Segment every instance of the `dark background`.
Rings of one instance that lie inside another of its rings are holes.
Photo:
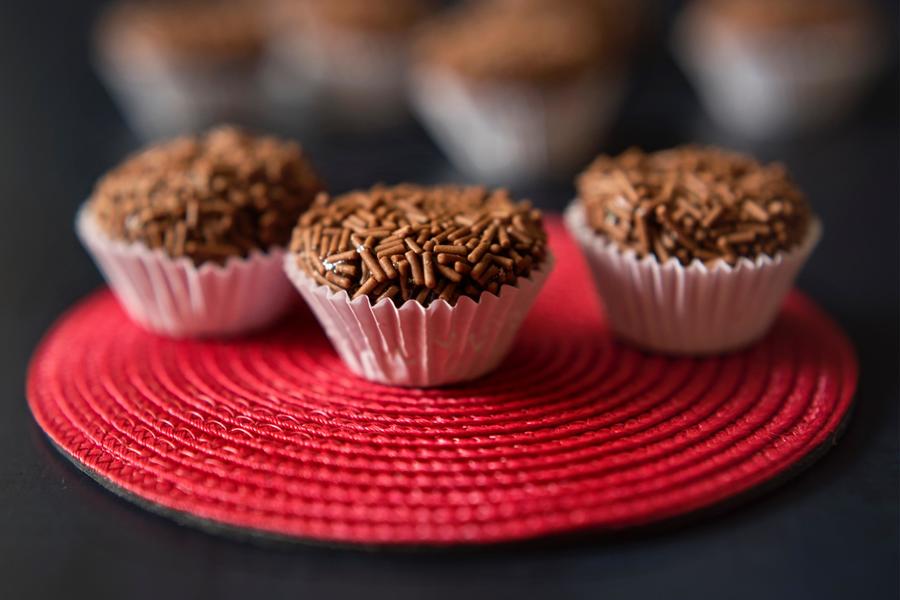
[[[825,222],[825,237],[799,283],[843,325],[857,347],[862,369],[855,414],[838,446],[807,472],[785,486],[740,508],[693,522],[625,536],[534,543],[519,547],[424,553],[372,552],[295,545],[269,547],[228,540],[183,527],[141,510],[102,490],[58,456],[31,420],[24,397],[24,374],[29,356],[45,330],[61,312],[100,283],[99,276],[72,234],[75,207],[89,195],[94,179],[137,145],[90,68],[88,34],[98,3],[69,1],[54,3],[0,1],[0,15],[0,392],[0,597],[228,598],[281,596],[379,598],[523,598],[532,596],[672,598],[898,598],[898,198],[898,81],[895,63],[853,120],[798,141],[750,145],[729,138],[710,125],[664,47],[665,29],[641,59],[626,107],[605,149],[615,152],[635,143],[651,149],[693,140],[727,145],[786,162]],[[412,126],[376,136],[310,135],[302,139],[335,191],[384,181],[459,179],[420,129]],[[564,182],[521,191],[547,209],[561,208],[574,193]],[[896,58],[897,2],[884,2]],[[675,4],[666,2],[660,15],[671,13]]]

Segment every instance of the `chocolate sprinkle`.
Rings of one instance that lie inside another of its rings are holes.
[[[608,237],[623,249],[633,250],[641,257],[653,254],[663,263],[671,257],[686,265],[696,260],[709,264],[720,259],[732,265],[741,257],[774,256],[777,252],[790,250],[805,239],[812,218],[809,206],[804,196],[794,184],[781,164],[763,165],[748,156],[714,148],[686,146],[653,153],[632,149],[616,157],[600,156],[577,179],[578,192],[589,224],[595,231]]]
[[[311,208],[301,216],[290,246],[299,267],[315,281],[336,291],[345,290],[353,298],[368,296],[373,303],[389,297],[397,306],[410,299],[426,305],[438,299],[454,304],[460,296],[469,296],[477,301],[484,291],[497,294],[503,284],[515,285],[518,277],[528,277],[532,269],[542,264],[546,256],[546,237],[540,212],[527,201],[514,202],[505,189],[490,190],[483,187],[443,186],[426,187],[412,184],[377,185],[368,190],[359,190],[333,198],[321,193]]]
[[[286,246],[290,233],[300,214],[308,208],[322,184],[299,145],[268,137],[255,137],[231,127],[220,127],[200,136],[179,138],[149,148],[133,156],[99,180],[88,204],[102,229],[112,238],[163,249],[172,257],[186,256],[199,265],[207,261],[223,264],[230,256],[246,256],[254,249],[266,250],[273,246]]]

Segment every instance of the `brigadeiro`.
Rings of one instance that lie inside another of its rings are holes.
[[[618,156],[599,156],[577,179],[578,198],[566,212],[566,223],[587,256],[612,329],[623,338],[650,350],[680,354],[706,354],[730,351],[746,346],[766,334],[797,274],[819,240],[821,228],[805,198],[781,164],[763,164],[750,157],[715,148],[687,146],[653,153],[632,149]]]
[[[144,137],[150,139],[202,129],[223,121],[255,121],[259,120],[258,70],[265,51],[267,32],[258,4],[249,0],[126,0],[114,4],[103,14],[95,30],[96,63],[101,77],[113,93],[134,129]]]
[[[586,8],[587,3],[567,2],[563,11],[553,4],[501,2],[468,3],[423,26],[412,49],[411,97],[414,109],[436,141],[459,168],[483,180],[511,182],[566,175],[592,153],[612,121],[623,94],[621,55],[605,47],[594,13]]]
[[[848,113],[863,95],[884,62],[885,37],[872,2],[865,0],[695,0],[688,5],[676,28],[675,45],[676,54],[686,72],[690,76],[709,112],[724,127],[747,137],[760,138],[789,136],[826,125]]]
[[[354,373],[373,381],[404,386],[437,386],[473,379],[494,369],[508,352],[515,335],[552,267],[540,213],[527,202],[514,201],[505,190],[477,187],[400,185],[390,187],[381,185],[331,198],[322,197],[299,219],[285,264],[289,275],[325,329],[342,359]]]
[[[277,318],[289,305],[295,295],[282,270],[284,250],[299,215],[308,208],[323,186],[300,146],[270,137],[256,137],[232,127],[221,127],[197,136],[179,138],[142,150],[101,178],[77,218],[77,232],[130,317],[150,330],[175,337],[231,335],[259,328]]]

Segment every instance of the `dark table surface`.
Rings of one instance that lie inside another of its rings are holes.
[[[896,598],[898,594],[898,183],[898,83],[894,66],[852,121],[799,141],[750,145],[726,137],[707,122],[688,87],[661,46],[648,51],[635,78],[628,104],[605,149],[620,150],[632,144],[655,148],[692,140],[725,144],[787,162],[825,222],[826,235],[799,283],[841,323],[857,347],[861,368],[855,414],[838,446],[800,477],[761,498],[721,514],[637,534],[464,551],[412,553],[358,551],[297,545],[269,547],[229,540],[186,528],[143,511],[103,490],[57,455],[31,420],[23,393],[26,363],[43,333],[63,310],[100,284],[99,276],[72,234],[72,216],[100,173],[137,145],[89,67],[87,33],[96,8],[89,2],[32,3],[3,1],[0,10],[0,264],[0,597],[264,598],[278,596],[379,598],[564,596],[658,598]],[[302,139],[336,192],[375,181],[459,179],[420,130],[413,126],[376,136],[314,135]],[[547,209],[561,208],[573,193],[566,182],[522,190]],[[891,24],[896,24],[896,3],[888,2]]]

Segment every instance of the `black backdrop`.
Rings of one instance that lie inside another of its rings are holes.
[[[551,594],[574,597],[891,598],[898,597],[898,201],[898,84],[895,65],[852,121],[799,141],[750,145],[728,138],[708,123],[661,43],[647,51],[637,71],[627,106],[606,147],[618,151],[634,143],[653,149],[689,140],[722,143],[787,163],[825,221],[826,235],[799,284],[838,319],[856,343],[862,367],[855,415],[840,445],[797,480],[748,505],[694,522],[631,535],[533,543],[524,546],[448,552],[378,553],[305,546],[262,547],[206,535],[144,512],[108,494],[57,456],[32,422],[25,405],[23,382],[28,357],[42,334],[60,312],[99,284],[99,276],[74,238],[71,225],[76,207],[89,193],[94,179],[136,145],[89,66],[87,36],[98,2],[32,2],[0,1],[0,404],[0,598],[57,597],[214,598],[291,595],[358,598],[525,597]],[[377,136],[319,135],[302,139],[335,191],[382,181],[459,179],[419,128],[413,126]],[[561,208],[573,192],[565,182],[523,190],[547,210]],[[897,2],[886,3],[896,56]],[[676,7],[666,1],[659,14],[666,15]]]

